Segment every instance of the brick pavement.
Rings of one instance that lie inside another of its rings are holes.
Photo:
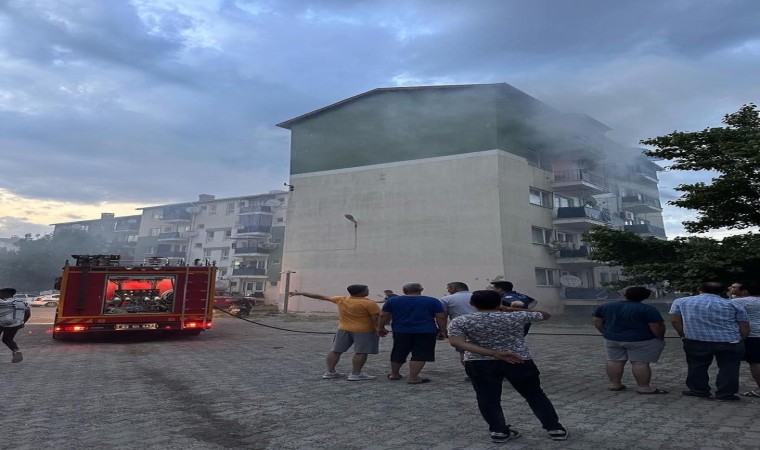
[[[284,332],[228,318],[217,320],[214,329],[196,338],[62,343],[51,340],[47,325],[30,325],[17,337],[26,359],[20,364],[10,364],[10,352],[0,354],[0,371],[5,381],[0,386],[2,435],[0,441],[1,449],[37,449],[47,447],[66,449],[124,448],[197,449],[249,448],[254,449],[483,449],[501,447],[520,449],[659,448],[679,449],[760,448],[760,401],[746,398],[737,403],[720,403],[680,396],[686,371],[679,340],[670,338],[662,362],[654,367],[654,386],[671,390],[671,395],[641,396],[631,390],[615,393],[606,391],[603,344],[600,337],[531,335],[528,342],[542,371],[543,385],[571,434],[569,441],[551,442],[522,399],[506,387],[503,403],[512,423],[524,436],[505,445],[490,444],[486,427],[478,413],[472,389],[464,380],[456,353],[447,344],[439,345],[437,359],[422,372],[434,382],[416,386],[385,380],[391,340],[384,338],[380,355],[371,356],[365,371],[380,377],[373,381],[321,380],[325,358],[332,336]],[[313,331],[331,332],[336,322],[332,319],[269,317],[254,319],[274,326]],[[591,328],[563,328],[549,323],[534,325],[534,332],[594,333]],[[746,366],[742,373],[742,387],[752,387]],[[351,361],[343,360],[338,368],[347,370]],[[623,382],[634,385],[629,372]]]

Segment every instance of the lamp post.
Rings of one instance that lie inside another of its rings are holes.
[[[358,223],[355,219],[353,215],[349,214],[344,214],[344,217],[348,220],[354,224],[354,242],[353,249],[356,250],[357,244],[357,231]]]

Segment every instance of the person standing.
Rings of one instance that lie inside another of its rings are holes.
[[[476,308],[471,305],[470,300],[472,294],[466,284],[462,282],[451,282],[446,285],[446,289],[449,295],[445,296],[440,299],[448,319],[451,320],[462,315],[471,314],[477,312]],[[460,357],[460,363],[464,366],[464,351],[455,347]],[[465,377],[465,381],[469,381],[469,377]]]
[[[516,291],[514,289],[513,283],[508,281],[491,281],[492,290],[496,291],[501,297],[501,305],[506,308],[521,309],[529,309],[537,305],[538,301],[529,296]],[[526,323],[524,330],[524,335],[528,334],[532,323]]]
[[[523,331],[524,324],[548,319],[551,314],[541,311],[508,312],[500,310],[501,302],[499,294],[491,289],[472,292],[471,302],[478,312],[454,318],[449,325],[448,333],[451,345],[465,351],[465,370],[471,379],[480,412],[489,427],[492,442],[502,443],[519,437],[520,433],[507,424],[501,404],[502,385],[505,378],[513,387],[527,402],[529,406],[553,440],[567,440],[568,432],[559,421],[555,408],[541,387],[538,369],[525,342]]]
[[[293,296],[298,295],[334,303],[338,306],[339,320],[338,329],[333,340],[333,347],[326,358],[327,370],[321,378],[330,379],[343,377],[345,374],[337,372],[336,368],[342,354],[347,351],[353,346],[355,353],[352,360],[352,369],[347,378],[348,381],[362,381],[376,379],[376,376],[366,374],[362,371],[369,354],[379,354],[379,330],[378,323],[380,308],[377,303],[367,298],[369,291],[368,286],[356,284],[346,287],[350,296],[339,296],[329,297],[318,294],[295,291],[288,294]]]
[[[715,282],[707,282],[700,286],[698,295],[676,299],[670,308],[671,322],[674,328],[683,339],[683,346],[688,368],[686,382],[688,389],[682,392],[683,395],[703,398],[711,398],[708,370],[714,358],[718,366],[715,397],[717,401],[738,401],[739,377],[741,362],[744,355],[744,345],[742,341],[749,333],[749,319],[744,306],[740,303],[721,297],[725,290],[722,284]]]
[[[30,319],[31,315],[30,308],[26,301],[13,298],[17,291],[13,288],[4,288],[0,290],[0,335],[2,335],[2,341],[12,352],[12,363],[20,363],[23,359],[23,355],[14,339],[19,330],[24,327],[25,323]]]
[[[651,295],[650,289],[639,286],[626,288],[624,295],[624,300],[607,303],[600,306],[594,311],[594,325],[602,334],[606,341],[607,359],[606,372],[610,382],[609,391],[621,391],[627,389],[621,382],[626,362],[630,360],[632,373],[637,384],[637,393],[642,394],[666,394],[667,391],[650,387],[651,375],[650,363],[657,362],[665,346],[665,327],[663,317],[655,307],[641,303]]]
[[[378,334],[382,336],[387,335],[386,324],[392,319],[393,345],[390,357],[391,369],[387,377],[391,380],[401,380],[400,368],[406,363],[407,357],[411,354],[409,365],[409,375],[408,384],[418,384],[427,383],[431,379],[418,376],[427,362],[435,360],[436,339],[444,339],[446,334],[446,317],[441,302],[436,298],[422,295],[423,287],[418,283],[407,283],[402,287],[404,295],[394,297],[385,302],[382,308]]]
[[[758,388],[743,393],[742,395],[750,397],[760,398],[760,283],[752,281],[743,281],[734,283],[729,287],[729,291],[734,297],[734,301],[740,303],[745,307],[749,320],[749,326],[750,330],[749,335],[744,341],[745,349],[745,354],[744,359],[749,363],[751,375]]]

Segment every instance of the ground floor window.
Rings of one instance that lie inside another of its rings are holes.
[[[536,286],[555,286],[555,270],[547,268],[535,268]]]

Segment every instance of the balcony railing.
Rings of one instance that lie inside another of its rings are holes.
[[[177,258],[185,258],[186,256],[186,252],[182,251],[164,251],[158,250],[155,255],[147,255],[150,256],[164,257]]]
[[[163,216],[161,220],[165,222],[186,221],[192,221],[192,216],[188,211],[182,210],[177,209],[175,210],[166,210],[163,212]]]
[[[593,208],[580,206],[582,207],[561,207],[557,209],[557,219],[589,219],[605,223],[611,222],[611,217],[609,212]]]
[[[271,225],[251,225],[236,229],[238,234],[257,233],[271,233]]]
[[[576,249],[560,249],[557,256],[561,258],[571,258],[588,257],[590,251],[589,247],[584,245]]]
[[[665,230],[663,228],[648,224],[636,224],[632,225],[625,225],[624,230],[632,232],[636,234],[652,235],[661,237],[665,238],[666,236]]]
[[[270,206],[249,206],[245,207],[241,207],[239,210],[239,214],[263,213],[272,213],[272,207]]]
[[[607,185],[606,180],[602,177],[582,169],[574,169],[576,170],[554,171],[554,182],[567,182],[586,181],[593,184],[606,187]]]
[[[627,170],[629,179],[634,179],[638,178],[643,177],[650,180],[656,181],[658,180],[657,171],[653,169],[638,165],[632,166],[627,166]]]
[[[158,240],[179,240],[183,239],[183,238],[180,233],[181,232],[163,232],[165,233],[160,233],[157,237]]]
[[[639,193],[635,193],[637,194],[627,195],[622,197],[622,204],[643,204],[656,207],[657,208],[661,208],[661,204],[659,199]]]
[[[233,271],[233,276],[250,276],[255,275],[266,276],[266,268],[234,268]]]
[[[250,254],[257,253],[268,254],[270,251],[270,249],[265,248],[257,246],[252,246],[254,247],[236,247],[234,250],[236,254]]]

